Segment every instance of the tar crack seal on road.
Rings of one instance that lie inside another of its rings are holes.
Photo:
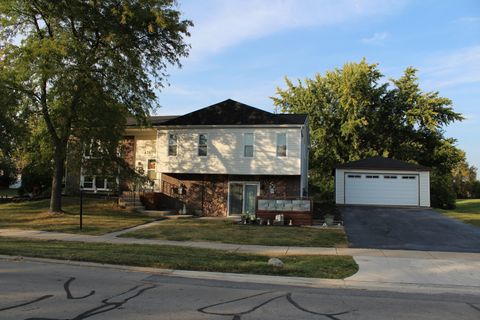
[[[99,314],[106,313],[118,309],[131,300],[138,297],[147,291],[157,287],[158,286],[151,284],[153,285],[138,285],[118,294],[112,296],[106,299],[101,300],[101,303],[97,306],[79,314],[71,318],[60,319],[50,318],[39,318],[37,317],[24,319],[27,320],[83,320]],[[89,294],[79,297],[75,297],[71,294],[70,285],[76,278],[71,276],[63,285],[65,291],[68,299],[79,300],[95,295],[95,290],[91,290]],[[0,312],[18,308],[25,306],[34,304],[55,296],[53,295],[45,295],[30,301],[21,303],[8,307],[0,308]],[[118,301],[113,300],[123,295],[128,295],[128,296]]]
[[[216,307],[229,304],[234,303],[261,296],[274,293],[270,291],[268,292],[264,292],[257,294],[235,299],[219,303],[214,304],[197,309],[197,311],[205,314],[223,316],[232,316],[232,320],[240,320],[243,315],[249,314],[253,312],[262,307],[267,305],[273,301],[283,298],[295,308],[300,311],[311,314],[316,315],[322,316],[332,320],[339,320],[338,316],[346,314],[356,310],[345,311],[334,313],[321,313],[312,311],[305,308],[299,305],[292,297],[292,293],[288,292],[288,293],[281,294],[263,301],[255,305],[249,309],[241,312],[223,312],[207,311],[207,309],[213,309]]]

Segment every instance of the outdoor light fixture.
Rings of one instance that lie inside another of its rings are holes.
[[[186,193],[186,186],[183,184],[181,184],[178,188],[178,194],[182,195]]]
[[[275,185],[272,183],[270,183],[269,186],[269,193],[271,194],[275,194]]]

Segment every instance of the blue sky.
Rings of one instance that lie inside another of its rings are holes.
[[[192,46],[190,56],[182,61],[182,69],[170,68],[169,86],[163,89],[158,96],[161,107],[156,114],[183,114],[229,98],[269,111],[274,111],[270,96],[274,95],[277,87],[284,88],[284,76],[294,79],[312,77],[317,73],[322,74],[347,62],[358,62],[364,57],[371,63],[380,63],[380,69],[386,77],[399,77],[407,66],[418,68],[422,90],[439,91],[441,95],[453,100],[455,109],[466,117],[465,121],[451,125],[446,130],[446,135],[458,139],[458,146],[466,152],[469,163],[480,168],[480,9],[480,0],[417,0],[377,0],[332,0],[328,1],[318,0],[194,0],[180,1],[179,6],[185,17],[194,21],[193,36],[187,40]]]

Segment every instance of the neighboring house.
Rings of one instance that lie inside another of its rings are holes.
[[[426,167],[415,164],[387,158],[379,157],[373,157],[340,165],[335,168],[335,192],[337,204],[379,205],[400,206],[413,206],[430,207],[430,169]]]
[[[188,212],[193,212],[209,216],[225,216],[246,213],[254,213],[256,196],[287,197],[307,196],[308,186],[309,133],[307,115],[297,114],[275,114],[246,105],[230,99],[181,116],[154,116],[150,118],[151,127],[139,127],[133,120],[128,123],[123,144],[126,151],[125,160],[137,171],[147,176],[152,182],[151,188],[156,194],[152,199],[155,207],[167,209],[171,206],[185,206]],[[93,190],[109,190],[109,179],[101,175],[94,176],[80,175],[80,184]]]

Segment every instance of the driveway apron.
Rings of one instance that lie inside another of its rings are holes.
[[[415,208],[404,208],[357,206],[347,206],[341,208],[344,219],[347,236],[351,247],[356,248],[399,249],[435,251],[464,252],[480,252],[480,228],[474,227],[444,216],[433,209]]]

